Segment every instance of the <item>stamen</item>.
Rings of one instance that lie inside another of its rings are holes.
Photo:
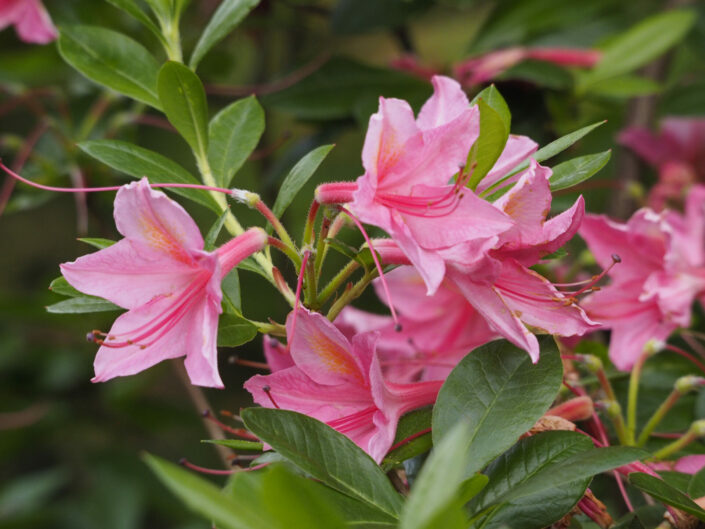
[[[232,355],[228,358],[228,362],[232,364],[236,364],[257,369],[261,369],[265,370],[270,371],[271,369],[267,363],[261,362],[253,361],[240,358],[238,355]]]
[[[353,220],[356,225],[361,232],[369,248],[379,275],[379,279],[382,284],[391,314],[392,318],[395,323],[395,331],[400,332],[402,328],[393,305],[391,295],[389,291],[388,285],[384,277],[384,273],[371,240],[360,221],[347,209],[339,205],[339,209]]]
[[[269,385],[264,385],[262,389],[268,397],[273,405],[276,409],[280,409],[280,408],[274,399],[271,393],[271,389]]]
[[[220,421],[208,410],[204,410],[202,413],[202,417],[212,422],[217,425],[223,430],[231,434],[247,439],[259,441],[259,439],[248,431],[243,429],[233,428]]]
[[[49,186],[37,183],[27,179],[21,176],[9,168],[0,160],[0,168],[13,178],[30,186],[47,191],[74,193],[96,192],[117,191],[124,186],[87,187],[76,187],[76,188]],[[228,194],[232,194],[232,190],[228,189],[198,184],[176,183],[149,183],[150,188],[177,188],[198,189]]]
[[[297,282],[297,286],[295,296],[294,310],[292,322],[291,335],[287,337],[287,344],[286,349],[288,353],[295,334],[298,311],[300,301],[301,293],[305,271],[311,252],[306,250],[301,265]]]
[[[211,469],[199,466],[189,462],[186,458],[182,458],[178,461],[180,465],[190,469],[191,470],[204,474],[217,475],[232,475],[240,470],[221,470]]]
[[[572,295],[577,296],[585,292],[591,288],[595,284],[603,278],[616,264],[621,263],[621,257],[617,254],[612,254],[612,263],[604,270],[596,276],[592,278],[594,280],[590,283],[589,283],[579,290]]]

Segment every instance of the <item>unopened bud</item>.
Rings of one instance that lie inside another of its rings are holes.
[[[705,437],[705,419],[699,419],[701,420],[694,421],[691,425],[689,431],[698,437]]]
[[[620,405],[617,401],[613,400],[611,401],[607,401],[604,403],[605,407],[605,411],[609,417],[614,418],[621,416],[622,410]]]
[[[587,354],[585,355],[581,355],[581,360],[584,364],[587,369],[594,373],[595,373],[603,369],[603,365],[602,360],[598,357],[594,355]]]
[[[648,356],[651,356],[661,351],[665,348],[666,343],[660,340],[652,339],[645,344],[643,349],[643,353]]]
[[[675,387],[676,391],[682,395],[694,390],[704,385],[705,385],[705,378],[698,376],[692,375],[688,375],[679,378],[676,382]]]
[[[581,396],[579,397],[573,398],[550,409],[547,413],[545,414],[560,417],[572,422],[590,419],[594,412],[594,407],[592,399],[586,396]]]

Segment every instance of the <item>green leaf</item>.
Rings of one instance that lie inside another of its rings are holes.
[[[239,100],[220,111],[211,121],[209,125],[209,136],[208,157],[209,163],[219,186],[228,187],[233,177],[253,151],[259,142],[265,127],[264,112],[254,95],[247,98]]]
[[[603,48],[603,54],[599,63],[589,72],[579,79],[579,87],[584,90],[600,81],[631,72],[655,59],[683,39],[690,30],[696,19],[694,12],[686,10],[670,10],[652,16],[640,22],[618,37],[610,41],[609,45]]]
[[[168,61],[160,68],[157,80],[157,91],[165,113],[169,121],[189,144],[198,158],[206,160],[208,145],[208,133],[207,129],[208,117],[208,109],[205,91],[200,79],[192,70],[180,63],[172,61]]]
[[[218,338],[217,346],[228,347],[237,347],[254,339],[257,334],[257,328],[247,320],[241,317],[231,314],[226,313],[221,315],[219,319]]]
[[[300,119],[313,120],[326,120],[348,118],[355,115],[357,109],[371,105],[373,111],[379,96],[400,98],[410,102],[413,107],[419,106],[431,93],[430,83],[403,73],[383,68],[377,68],[347,59],[334,58],[314,72],[287,89],[261,97],[265,106],[291,113]]]
[[[77,144],[83,151],[116,170],[137,178],[147,177],[151,183],[177,183],[196,184],[200,183],[185,169],[171,160],[155,152],[124,141],[114,140],[91,140]],[[209,208],[217,214],[221,214],[221,209],[210,194],[206,191],[197,189],[191,189],[171,188],[173,192]]]
[[[61,29],[58,44],[59,51],[64,60],[88,78],[100,84],[159,109],[161,108],[157,91],[157,74],[160,65],[141,44],[120,33],[100,27],[88,26],[69,26]]]
[[[228,208],[221,213],[219,217],[214,223],[209,230],[204,240],[204,251],[213,251],[215,248],[217,239],[221,231],[229,212]]]
[[[269,444],[282,455],[315,478],[349,496],[360,501],[364,502],[390,516],[396,517],[401,507],[401,499],[377,464],[348,438],[324,424],[310,417],[292,411],[262,408],[250,408],[242,411],[242,417],[246,427],[265,442]]]
[[[75,297],[85,297],[85,294],[79,291],[69,284],[67,280],[62,276],[61,276],[54,279],[50,284],[48,288],[53,292],[57,294],[66,296]]]
[[[224,277],[221,283],[224,305],[227,312],[241,316],[242,309],[241,302],[241,296],[239,276],[237,268],[234,268]]]
[[[210,49],[220,41],[238,25],[247,15],[252,9],[258,5],[259,0],[223,0],[218,7],[202,34],[190,58],[189,66],[195,70],[203,57],[207,54]]]
[[[78,240],[96,248],[101,249],[108,247],[118,242],[113,240],[102,238],[78,238]]]
[[[427,10],[432,4],[432,0],[376,0],[372,2],[361,2],[357,0],[341,0],[336,3],[331,16],[331,25],[335,34],[344,34],[365,33],[377,28],[387,27],[392,28],[400,27],[411,17]]]
[[[583,495],[590,481],[590,477],[574,480],[564,485],[536,491],[532,494],[510,502],[503,498],[513,489],[526,483],[531,483],[533,477],[545,467],[549,468],[575,454],[591,449],[592,443],[587,437],[573,432],[557,431],[542,433],[523,439],[491,464],[486,471],[490,484],[470,503],[470,508],[473,512],[478,513],[492,506],[496,506],[483,521],[482,527],[488,529],[496,528],[506,524],[515,529],[531,529],[549,526],[559,519],[575,505]]]
[[[122,310],[120,307],[106,300],[100,298],[89,296],[82,296],[80,297],[75,297],[47,306],[46,309],[49,313],[62,314],[91,313],[118,310]]]
[[[624,75],[618,77],[607,79],[593,84],[589,87],[588,92],[593,95],[620,99],[646,95],[650,95],[659,93],[663,90],[663,86],[657,82],[648,78],[631,75]]]
[[[139,6],[134,0],[106,0],[111,4],[125,12],[140,22],[154,34],[160,41],[164,42],[164,38],[160,30],[143,10]]]
[[[166,22],[171,20],[172,8],[172,0],[145,0],[157,17],[162,20]]]
[[[511,113],[505,99],[503,97],[494,84],[480,91],[473,99],[470,104],[472,106],[479,103],[481,99],[498,114],[507,132],[511,130]]]
[[[438,515],[445,512],[449,507],[454,507],[461,511],[462,506],[455,501],[458,497],[461,486],[465,480],[465,469],[469,455],[468,450],[470,443],[470,427],[462,421],[455,425],[434,448],[431,454],[425,463],[404,506],[400,519],[400,529],[430,529],[436,525],[430,525]]]
[[[701,508],[686,495],[675,488],[669,485],[664,481],[648,474],[636,472],[629,474],[629,482],[635,487],[648,494],[654,498],[694,516],[705,522],[705,511]]]
[[[303,157],[291,170],[284,180],[281,187],[272,210],[277,217],[280,217],[292,202],[296,195],[311,177],[328,154],[335,145],[323,145],[313,150]]]
[[[574,158],[553,167],[550,179],[551,192],[572,187],[590,178],[607,164],[611,156],[611,149],[603,152]]]
[[[466,477],[474,474],[507,449],[539,419],[553,402],[562,382],[562,364],[554,341],[548,337],[538,340],[541,352],[539,362],[533,366],[527,353],[504,340],[489,343],[468,354],[453,370],[441,388],[433,413],[433,434],[434,444],[444,437],[458,421],[467,421],[470,425],[471,450],[472,458],[466,469]]]
[[[146,453],[142,458],[166,487],[193,511],[214,522],[224,529],[266,529],[267,525],[259,520],[263,517],[257,511],[258,506],[248,502],[246,497],[239,495],[226,495],[215,485],[195,474],[155,456]]]
[[[354,499],[331,488],[323,487],[319,490],[326,498],[327,502],[335,507],[335,508],[343,517],[350,527],[358,529],[397,529],[397,519],[371,506],[367,503]]]
[[[270,527],[276,529],[304,528],[309,529],[345,529],[345,524],[342,517],[331,504],[326,501],[327,497],[322,492],[323,485],[294,474],[281,465],[276,465],[265,473],[263,483],[262,503],[270,514],[274,523]]]
[[[483,99],[478,99],[478,106],[480,110],[480,135],[471,148],[468,157],[465,170],[471,171],[471,175],[466,186],[474,190],[491,169],[499,158],[506,144],[509,134],[509,130],[506,126],[506,118],[496,111]]]
[[[258,442],[238,439],[209,439],[200,441],[203,443],[213,444],[225,446],[235,450],[254,451],[263,451],[263,444]]]
[[[705,496],[705,468],[692,475],[687,491],[688,495],[693,498],[700,498]]]
[[[406,460],[431,450],[432,440],[430,431],[431,427],[432,408],[428,407],[412,411],[402,416],[398,424],[393,446],[424,430],[428,430],[426,434],[421,435],[390,451],[385,458],[382,465],[383,469],[387,470],[402,463]]]

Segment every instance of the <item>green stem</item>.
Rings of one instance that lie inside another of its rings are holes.
[[[178,20],[174,21],[170,20],[160,20],[160,23],[164,40],[162,43],[167,54],[169,60],[183,63],[183,56],[181,47],[179,26],[178,25]]]
[[[315,310],[317,309],[317,300],[318,296],[317,291],[317,281],[316,272],[314,266],[314,259],[309,258],[304,271],[305,275],[305,293],[306,305]]]
[[[628,391],[627,416],[627,432],[629,441],[628,445],[634,445],[634,441],[636,428],[637,406],[639,386],[643,366],[650,353],[646,350],[640,355],[631,372]]]
[[[345,306],[361,295],[369,284],[378,274],[377,270],[373,269],[365,274],[354,286],[342,294],[335,302],[329,310],[327,314],[328,321],[334,321]]]
[[[316,303],[319,307],[323,305],[345,282],[356,269],[361,266],[358,262],[353,260],[343,267],[330,281],[320,292]]]
[[[318,202],[315,199],[311,204],[307,217],[307,218],[302,239],[302,246],[309,246],[313,244],[315,223],[316,216],[320,206]]]
[[[266,334],[276,336],[286,336],[286,329],[284,325],[279,323],[273,322],[264,322],[252,320],[248,320],[257,327],[258,332],[262,334]]]
[[[613,400],[614,401],[607,401],[605,410],[615,429],[620,444],[625,445],[633,445],[634,443],[633,437],[629,436],[628,428],[626,427],[622,413],[621,407],[617,401]]]
[[[648,421],[638,438],[636,444],[640,447],[644,446],[650,435],[661,421],[669,410],[672,408],[682,395],[677,389],[674,389],[654,413]]]
[[[316,252],[315,256],[314,269],[316,273],[317,280],[321,276],[322,268],[328,245],[326,241],[332,221],[324,212],[319,233],[316,243]]]
[[[651,460],[662,460],[683,449],[689,444],[705,434],[705,419],[694,422],[686,433],[680,438],[657,451],[652,456]]]

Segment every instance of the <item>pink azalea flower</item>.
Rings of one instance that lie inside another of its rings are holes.
[[[117,229],[125,237],[113,245],[60,266],[62,273],[69,283],[81,292],[104,298],[128,310],[118,318],[103,339],[96,340],[101,345],[96,357],[94,382],[137,373],[163,360],[185,356],[185,365],[192,383],[204,386],[223,387],[217,368],[217,340],[218,316],[221,312],[221,278],[244,258],[261,249],[267,242],[267,234],[259,228],[251,229],[212,252],[203,251],[204,242],[196,224],[182,207],[162,193],[151,189],[146,179],[125,185],[116,195],[114,213]]]
[[[570,294],[559,291],[546,279],[528,267],[534,265],[544,256],[555,251],[563,245],[576,233],[584,214],[584,202],[581,196],[570,209],[546,221],[551,203],[549,178],[552,171],[532,161],[529,169],[522,173],[514,187],[494,203],[494,207],[508,215],[514,221],[512,228],[478,246],[467,243],[438,253],[445,259],[448,280],[486,322],[489,329],[527,351],[534,361],[538,361],[539,349],[537,340],[527,326],[552,334],[564,336],[581,335],[598,327],[577,304]],[[404,264],[388,243],[374,245],[386,263]],[[468,259],[478,254],[480,258]]]
[[[380,462],[391,446],[395,436],[398,420],[405,412],[434,403],[441,382],[421,382],[413,384],[399,384],[385,380],[375,351],[377,333],[361,333],[349,340],[330,322],[321,315],[302,308],[298,312],[295,336],[291,336],[293,313],[287,319],[290,352],[295,365],[265,376],[257,375],[247,381],[244,386],[252,395],[255,402],[266,407],[278,407],[303,413],[322,421],[350,438],[376,461]]]
[[[630,369],[641,355],[645,346],[650,340],[663,341],[678,327],[687,327],[690,321],[692,304],[697,297],[705,303],[705,186],[695,186],[688,196],[685,215],[669,211],[658,214],[649,209],[638,210],[626,224],[614,222],[604,216],[587,215],[579,231],[600,265],[605,267],[614,252],[619,254],[622,262],[610,272],[611,284],[586,298],[583,303],[589,315],[611,330],[610,357],[617,368],[624,370]]]
[[[511,47],[505,49],[494,51],[465,60],[454,67],[454,76],[464,86],[470,87],[487,82],[497,77],[515,65],[527,59],[554,63],[561,66],[576,67],[593,67],[601,58],[601,53],[596,50],[591,50],[567,48],[537,48]]]
[[[476,106],[470,108],[468,100],[458,83],[446,77],[433,77],[434,95],[425,103],[416,121],[410,106],[405,101],[380,98],[380,110],[371,117],[362,155],[365,174],[353,182],[325,184],[317,188],[317,197],[320,203],[350,203],[350,210],[362,221],[384,229],[395,241],[421,274],[431,295],[441,285],[445,272],[445,262],[439,252],[462,243],[484,241],[512,227],[511,219],[465,187],[467,174],[453,184],[448,184],[464,163],[470,148],[479,135],[479,112]],[[501,170],[511,155],[513,161],[519,149],[513,142],[506,157],[497,163]],[[527,139],[518,143],[531,146],[526,155],[536,146]]]
[[[619,141],[636,152],[643,159],[658,170],[660,180],[651,190],[649,196],[649,206],[657,210],[661,210],[672,202],[680,204],[689,188],[699,181],[705,183],[705,118],[664,118],[659,133],[653,133],[645,128],[633,127],[622,131],[619,136]]]
[[[14,25],[17,33],[21,40],[31,43],[44,44],[48,43],[56,39],[58,34],[45,8],[39,0],[0,0],[0,30],[10,25]]]
[[[398,312],[402,330],[396,332],[394,323],[390,317],[371,314],[349,307],[343,310],[335,323],[339,326],[346,325],[358,332],[377,330],[380,334],[377,349],[380,355],[380,362],[386,375],[395,381],[432,380],[444,380],[459,361],[473,349],[498,337],[452,282],[445,280],[433,296],[425,296],[426,288],[422,278],[412,266],[402,266],[385,275],[393,301]],[[375,280],[375,288],[380,299],[385,300],[379,281]]]

